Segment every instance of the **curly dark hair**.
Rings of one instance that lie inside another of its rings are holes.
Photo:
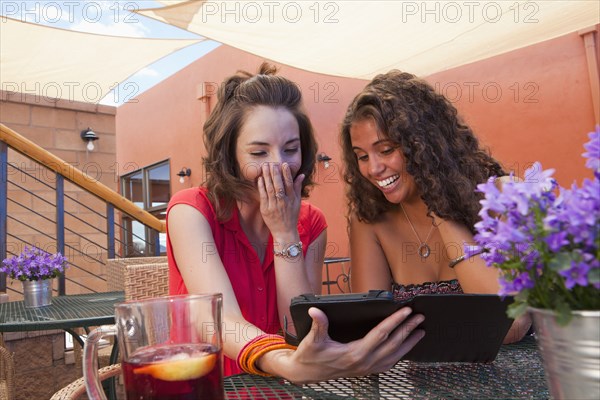
[[[500,163],[490,156],[489,151],[481,148],[473,132],[459,117],[456,109],[444,96],[437,94],[431,85],[411,74],[393,70],[387,73],[376,76],[355,98],[348,108],[341,129],[341,143],[345,164],[344,179],[347,184],[347,197],[350,215],[355,215],[360,220],[369,223],[380,221],[384,213],[399,206],[388,202],[380,190],[362,176],[359,170],[357,158],[352,148],[350,129],[354,122],[372,118],[382,136],[398,145],[405,158],[407,171],[413,178],[423,200],[427,204],[429,216],[433,212],[442,218],[460,222],[473,231],[478,218],[481,194],[476,192],[476,185],[486,181],[489,177],[506,175]]]
[[[309,188],[314,184],[313,177],[316,159],[317,147],[311,123],[304,110],[300,88],[295,83],[283,77],[274,75],[278,70],[272,65],[265,62],[260,66],[257,76],[241,70],[224,80],[217,93],[217,104],[204,125],[204,142],[208,155],[202,159],[207,173],[207,180],[203,183],[208,189],[208,195],[220,221],[228,220],[237,201],[244,201],[255,188],[252,183],[243,179],[240,167],[236,159],[236,143],[246,116],[254,107],[261,106],[282,107],[292,113],[298,123],[302,156],[301,165],[297,174],[306,174],[302,186],[301,197],[308,197]]]

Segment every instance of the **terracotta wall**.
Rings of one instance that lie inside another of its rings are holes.
[[[576,32],[552,40],[475,63],[429,76],[428,81],[436,86],[453,101],[466,120],[473,128],[483,143],[490,147],[494,156],[509,170],[520,176],[536,161],[540,161],[544,169],[556,168],[555,176],[562,185],[569,186],[574,180],[592,176],[581,155],[584,151],[583,144],[588,140],[587,133],[594,129],[594,112],[583,40]]]
[[[116,108],[63,100],[57,100],[20,93],[0,92],[0,122],[7,126],[44,149],[88,174],[92,180],[97,180],[115,191],[118,186],[115,158],[115,120]],[[51,252],[56,252],[56,226],[54,222],[56,213],[55,173],[9,148],[8,163],[26,172],[20,172],[12,167],[8,167],[8,228],[7,251],[20,254],[25,244],[23,240]],[[65,215],[65,254],[69,261],[82,268],[72,267],[67,270],[67,278],[77,281],[80,285],[67,281],[66,289],[69,294],[106,290],[106,283],[100,278],[105,276],[104,266],[98,260],[106,259],[106,234],[101,233],[98,228],[106,232],[106,206],[94,196],[65,181],[64,188],[67,196],[64,201],[65,210],[71,215]],[[99,136],[93,152],[86,151],[86,143],[80,137],[81,131],[89,127]],[[7,278],[7,285],[21,292],[20,283]],[[21,297],[9,289],[10,300],[17,300]],[[45,183],[37,182],[35,177]]]
[[[426,78],[453,101],[466,120],[498,159],[519,175],[536,160],[540,160],[545,168],[557,168],[556,176],[564,185],[588,175],[580,156],[587,132],[594,128],[589,81],[582,38],[574,33],[562,37],[458,68],[439,73]],[[182,188],[200,184],[203,178],[201,159],[204,151],[202,143],[202,126],[206,117],[206,102],[198,99],[213,89],[215,84],[238,69],[255,70],[263,59],[223,45],[216,50],[136,98],[136,102],[119,107],[117,115],[117,160],[120,166],[130,162],[142,166],[171,158],[172,193]],[[283,66],[280,73],[299,83],[309,114],[315,126],[320,149],[333,158],[331,167],[326,170],[319,164],[317,180],[320,184],[313,191],[310,200],[324,211],[329,223],[327,257],[348,255],[343,187],[339,174],[339,159],[338,128],[345,109],[355,94],[361,90],[367,81],[330,77]],[[175,175],[184,166],[192,169],[192,178],[181,185]]]

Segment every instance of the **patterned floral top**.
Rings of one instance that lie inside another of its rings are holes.
[[[418,284],[402,285],[395,283],[392,284],[392,290],[395,300],[399,300],[402,301],[407,300],[419,294],[460,294],[464,293],[457,279],[452,280],[436,282],[426,282],[422,284]]]

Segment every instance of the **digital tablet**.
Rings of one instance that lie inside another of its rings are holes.
[[[490,362],[494,360],[505,336],[510,328],[513,320],[506,315],[507,306],[513,301],[512,297],[501,297],[496,295],[476,294],[421,294],[407,301],[395,301],[391,292],[385,291],[372,291],[365,293],[330,295],[317,295],[307,294],[292,298],[290,311],[296,331],[296,336],[289,334],[286,328],[286,342],[296,345],[310,332],[312,321],[307,310],[312,306],[320,309],[327,315],[329,322],[329,335],[333,340],[344,343],[362,338],[381,321],[394,312],[405,306],[410,306],[414,314],[423,314],[426,318],[419,328],[425,330],[425,335],[403,359],[424,362]]]

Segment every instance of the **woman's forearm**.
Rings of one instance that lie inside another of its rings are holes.
[[[299,256],[291,259],[285,257],[275,256],[275,274],[276,280],[278,309],[279,313],[281,327],[285,328],[284,323],[284,316],[286,316],[289,325],[289,332],[295,333],[289,309],[292,298],[305,293],[310,293],[319,294],[322,283],[322,272],[327,233],[324,229],[315,240],[311,243],[306,251],[306,257],[302,251]],[[273,250],[278,250],[275,245]],[[298,243],[293,241],[290,243]]]
[[[307,276],[304,257],[301,254],[297,259],[291,260],[283,259],[275,260],[275,269],[277,293],[277,303],[281,327],[285,329],[284,322],[284,315],[288,322],[288,329],[291,333],[295,333],[289,309],[292,298],[305,293],[312,293],[312,289]]]

